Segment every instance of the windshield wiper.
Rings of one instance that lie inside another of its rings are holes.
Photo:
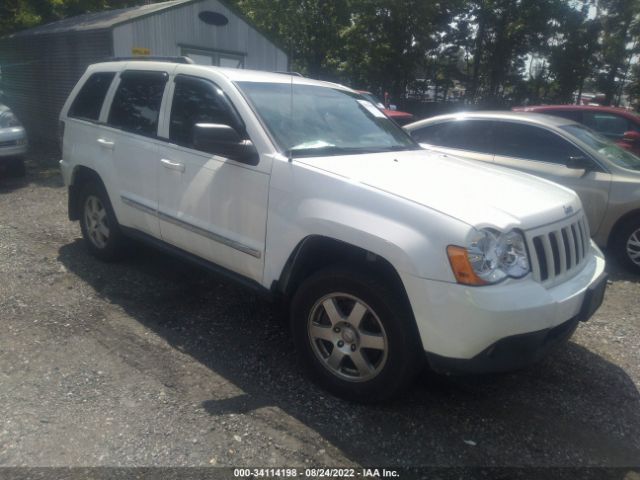
[[[332,145],[327,145],[327,146],[307,148],[302,148],[292,149],[286,152],[287,156],[291,156],[292,158],[303,157],[312,157],[326,155],[348,155],[364,153],[369,153],[369,149],[358,147],[340,147]]]
[[[371,153],[375,153],[395,151],[412,150],[420,149],[416,146],[406,146],[372,147],[342,147],[329,145],[315,148],[309,148],[293,149],[286,152],[286,156],[291,156],[292,158],[311,157],[326,155],[353,155]]]

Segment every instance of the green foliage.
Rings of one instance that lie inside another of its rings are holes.
[[[108,9],[124,8],[142,3],[135,0],[0,0],[0,37],[21,30],[45,23],[80,14]]]
[[[596,88],[605,93],[609,102],[618,103],[627,82],[626,94],[640,98],[640,73],[634,53],[640,54],[640,0],[225,0],[232,3],[259,27],[277,39],[290,58],[291,69],[312,77],[342,82],[378,93],[389,92],[398,100],[408,91],[429,93],[431,98],[446,99],[451,91],[465,91],[468,102],[496,105],[523,102],[571,102],[575,94],[589,88]],[[145,0],[0,0],[0,35],[63,18],[88,12],[132,6]]]
[[[346,0],[238,0],[237,5],[252,21],[262,29],[281,39],[282,46],[289,54],[292,70],[317,78],[330,79],[336,75],[337,65],[335,55],[341,46],[340,32],[349,24],[349,13]]]

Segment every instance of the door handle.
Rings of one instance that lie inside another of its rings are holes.
[[[165,168],[175,170],[180,172],[184,172],[185,170],[185,165],[182,163],[178,162],[174,162],[170,160],[166,159],[161,159],[161,162]]]
[[[97,141],[102,147],[112,150],[114,148],[115,144],[113,141],[110,141],[102,138],[98,138]]]

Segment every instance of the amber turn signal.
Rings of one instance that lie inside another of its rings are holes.
[[[465,248],[457,246],[448,246],[447,251],[448,257],[455,277],[458,283],[476,286],[485,285],[488,283],[477,276],[468,258],[468,254]]]

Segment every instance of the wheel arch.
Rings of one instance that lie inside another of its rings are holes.
[[[287,260],[278,281],[274,282],[272,289],[273,293],[287,300],[291,299],[304,279],[316,272],[331,265],[342,265],[375,276],[391,289],[392,293],[400,298],[407,311],[411,316],[411,323],[415,330],[416,338],[420,339],[418,328],[413,313],[408,295],[398,271],[386,258],[365,249],[343,241],[320,235],[309,235],[300,241]]]
[[[94,181],[100,184],[104,188],[105,186],[99,174],[94,170],[88,167],[82,165],[78,165],[74,169],[71,175],[71,178],[68,189],[68,216],[71,221],[80,220],[81,211],[80,198],[82,186],[90,181]]]
[[[617,236],[622,228],[630,221],[635,218],[640,219],[640,208],[637,208],[626,213],[619,218],[614,224],[610,231],[607,241],[607,247],[610,248],[613,244],[617,238]]]

